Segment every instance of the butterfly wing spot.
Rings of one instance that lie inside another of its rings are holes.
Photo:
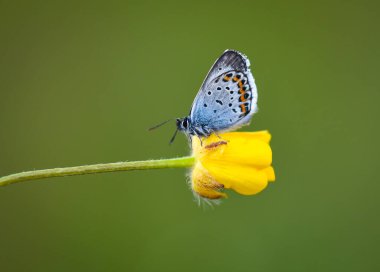
[[[240,80],[241,76],[240,74],[236,74],[234,78],[233,77],[233,82],[236,82]]]
[[[243,114],[247,111],[246,110],[244,106],[244,104],[240,104],[241,111]]]
[[[228,75],[227,73],[223,79],[224,82],[228,82],[231,78],[233,75],[233,73],[228,73]]]
[[[249,107],[249,103],[242,103],[244,104],[240,104],[239,106],[241,110],[242,114],[241,113],[240,117],[244,117],[244,116],[248,115],[248,114],[250,111]]]
[[[216,104],[217,103],[221,105],[223,105],[223,102],[219,100],[216,100]]]
[[[232,103],[229,103],[229,107],[232,107]]]
[[[218,111],[216,110],[212,111],[215,113]]]
[[[208,91],[208,95],[211,95],[213,93],[210,91]]]
[[[239,98],[239,102],[243,102],[247,101],[250,96],[251,95],[247,92],[243,93]]]
[[[221,87],[217,87],[217,90],[221,90]]]

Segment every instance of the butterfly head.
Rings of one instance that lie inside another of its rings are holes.
[[[181,131],[185,131],[185,132],[189,130],[190,124],[190,119],[187,117],[183,118],[178,118],[176,119],[176,123],[177,129]]]

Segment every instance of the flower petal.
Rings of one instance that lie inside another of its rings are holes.
[[[219,139],[216,135],[212,135],[204,140],[203,144],[204,148],[200,145],[200,141],[197,137],[193,137],[193,148],[194,154],[204,165],[208,164],[209,159],[210,160],[216,163],[220,161],[223,162],[228,162],[249,165],[259,168],[265,168],[271,165],[272,161],[272,152],[269,143],[271,136],[267,131],[263,131],[259,132],[234,132],[221,134]],[[225,141],[225,144],[222,144],[215,146],[215,143]],[[207,148],[208,146],[212,146],[212,148]]]
[[[216,182],[215,180],[199,162],[197,162],[192,172],[191,180],[192,182],[192,190],[199,195],[210,199],[214,199],[225,198],[227,195],[219,191],[219,190],[223,189],[224,186],[221,184]]]
[[[246,195],[250,195],[255,194],[263,190],[267,186],[269,178],[273,178],[275,176],[268,176],[269,167],[263,170],[260,170],[250,166],[233,164],[223,163],[220,162],[216,163],[209,161],[205,167],[210,175],[219,183],[223,184],[225,188],[230,188],[241,194]]]
[[[275,181],[275,173],[273,167],[268,167],[262,170],[263,171],[266,173],[268,180],[268,181],[272,182]]]

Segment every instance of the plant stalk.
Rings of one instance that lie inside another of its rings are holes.
[[[165,159],[155,160],[137,161],[123,162],[109,163],[89,165],[70,167],[47,169],[23,172],[9,175],[8,176],[0,177],[0,186],[3,186],[11,184],[30,180],[43,179],[53,177],[59,177],[90,174],[112,172],[138,170],[156,169],[171,168],[184,168],[191,167],[194,163],[194,157],[179,157],[181,158]]]

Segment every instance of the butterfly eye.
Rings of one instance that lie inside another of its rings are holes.
[[[188,127],[188,120],[186,119],[184,119],[182,125],[185,129]]]

